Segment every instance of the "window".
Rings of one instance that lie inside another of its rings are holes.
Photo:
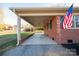
[[[63,30],[63,26],[64,16],[61,16],[60,21],[60,25]]]
[[[74,16],[72,22],[73,22],[72,26],[74,29]]]
[[[48,30],[50,30],[50,23],[48,23]]]
[[[49,23],[47,23],[47,30],[49,30]]]
[[[79,16],[73,16],[73,23],[72,28],[79,28]],[[60,20],[61,22],[61,28],[63,28],[63,26],[64,16],[61,16]]]
[[[48,31],[49,30],[53,29],[52,28],[52,20],[49,21],[51,22],[47,24]]]
[[[76,27],[79,27],[79,16],[75,16]]]
[[[50,20],[50,24],[48,25],[50,25],[50,29],[52,29],[52,20]]]

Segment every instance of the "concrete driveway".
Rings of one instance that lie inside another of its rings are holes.
[[[43,34],[43,32],[41,33],[35,33],[32,37],[28,38],[29,39],[25,41],[22,45],[42,45],[45,44],[43,45],[48,44],[57,44],[57,43],[48,37]]]
[[[72,51],[63,47],[62,45],[58,45],[55,41],[46,36],[42,33],[35,33],[32,37],[28,38],[22,45],[18,46],[15,48],[5,52],[3,55],[4,56],[68,56],[73,55],[71,56],[76,55],[75,52]]]

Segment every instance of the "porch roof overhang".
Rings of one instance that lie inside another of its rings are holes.
[[[53,16],[60,15],[58,16],[65,15],[68,8],[63,8],[65,7],[62,8],[56,7],[54,8],[11,8],[12,11],[15,10],[15,13],[19,16],[21,17],[28,22],[35,26],[44,26],[44,22],[45,22]],[[79,8],[74,8],[73,15],[79,15]]]

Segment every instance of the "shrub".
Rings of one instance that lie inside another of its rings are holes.
[[[6,25],[4,24],[0,24],[0,31],[1,31],[6,29]]]

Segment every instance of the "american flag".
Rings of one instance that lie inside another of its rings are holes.
[[[65,16],[64,17],[63,28],[66,29],[72,27],[73,15],[72,16],[73,10],[73,3],[70,8],[68,10]]]

